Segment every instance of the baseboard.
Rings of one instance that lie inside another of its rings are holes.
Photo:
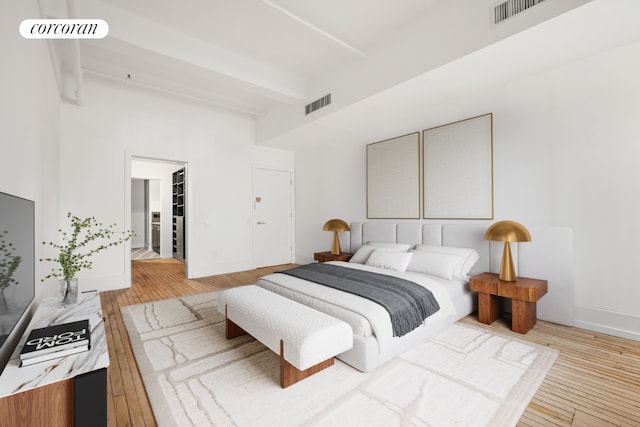
[[[633,340],[640,341],[640,317],[596,308],[575,306],[575,319],[574,326],[580,328],[603,333],[610,335]]]

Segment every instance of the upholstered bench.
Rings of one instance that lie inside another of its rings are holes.
[[[353,333],[350,325],[321,312],[254,285],[248,285],[225,290],[220,293],[218,310],[226,316],[226,338],[230,339],[248,333],[280,356],[281,382],[282,389],[289,386],[332,365],[335,356],[351,348],[353,344]]]

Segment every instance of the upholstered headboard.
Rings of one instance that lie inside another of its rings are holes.
[[[413,245],[418,244],[472,248],[478,252],[480,259],[471,271],[472,275],[491,270],[490,242],[484,240],[485,225],[471,224],[398,223],[384,222],[355,222],[350,224],[350,249],[353,253],[363,244],[370,241],[375,241],[404,243]],[[517,248],[514,255],[514,263],[517,256]]]
[[[532,242],[510,244],[517,275],[548,280],[548,293],[538,303],[538,318],[567,325],[573,325],[574,317],[574,282],[573,259],[573,241],[571,229],[563,227],[528,227],[532,237]],[[503,248],[503,242],[492,242],[484,240],[484,233],[490,224],[451,223],[445,224],[410,222],[352,222],[350,226],[349,238],[350,252],[354,252],[363,244],[369,241],[394,242],[398,243],[438,245],[469,248],[475,249],[481,258],[472,269],[470,275],[486,272],[499,272]]]

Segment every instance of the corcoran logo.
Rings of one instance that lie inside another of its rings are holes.
[[[30,39],[100,39],[106,37],[109,31],[109,26],[104,20],[100,19],[26,19],[19,25],[19,31],[22,37]]]

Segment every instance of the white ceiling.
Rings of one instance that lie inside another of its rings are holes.
[[[337,109],[296,126],[292,126],[259,142],[265,145],[287,149],[302,149],[333,144],[340,146],[349,141],[360,145],[380,140],[488,112],[484,108],[477,110],[477,99],[491,100],[514,83],[620,47],[640,43],[640,0],[594,0],[584,5],[440,66],[354,102],[343,108]],[[604,82],[600,88],[584,87],[585,92],[606,88],[608,83]],[[640,58],[632,57],[630,61],[639,62]]]
[[[290,111],[302,112],[297,107],[313,101],[313,86],[341,68],[361,69],[358,65],[386,66],[388,62],[379,46],[398,46],[399,34],[417,34],[413,52],[420,52],[424,45],[443,44],[436,40],[424,40],[424,33],[410,32],[428,22],[448,28],[450,36],[467,29],[437,20],[444,7],[453,10],[481,2],[486,10],[498,0],[460,0],[452,7],[449,0],[78,0],[43,0],[38,3],[46,6],[42,16],[64,18],[83,17],[104,19],[109,25],[109,35],[103,40],[81,40],[80,48],[80,74],[99,76],[250,114],[258,118],[258,128],[266,117],[271,124],[285,122],[291,118]],[[543,3],[536,11],[577,7],[570,12],[532,27],[431,70],[427,69],[396,81],[385,81],[386,87],[378,87],[340,107],[331,108],[303,123],[296,122],[272,134],[257,135],[260,142],[285,148],[337,138],[336,132],[349,132],[355,122],[366,120],[358,129],[368,129],[371,139],[391,133],[388,104],[404,105],[403,113],[393,119],[393,126],[410,128],[423,119],[430,105],[436,105],[439,93],[444,101],[457,94],[471,93],[479,86],[486,87],[629,43],[640,40],[640,0],[558,0]],[[72,77],[77,70],[72,41],[55,41],[63,73],[63,96],[73,98],[79,82]],[[366,75],[361,82],[349,78],[347,84],[360,89],[370,83]]]
[[[149,87],[256,115],[263,115],[272,109],[287,105],[311,102],[307,94],[308,82],[316,76],[343,63],[366,59],[372,46],[393,31],[442,0],[183,0],[71,0],[71,11],[64,0],[53,0],[45,14],[56,17],[99,17],[108,22],[110,29],[107,38],[100,40],[82,40],[80,47],[82,72]],[[68,44],[58,42],[64,70],[73,70],[72,55],[64,53]]]

